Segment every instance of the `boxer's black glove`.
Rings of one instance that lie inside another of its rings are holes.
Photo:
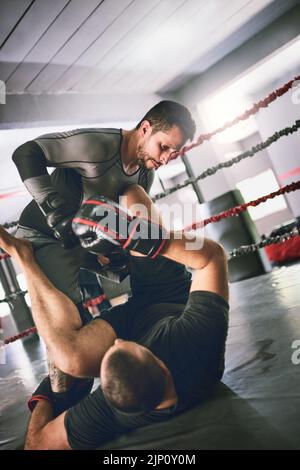
[[[44,201],[38,205],[46,218],[48,226],[53,230],[55,237],[61,241],[63,247],[69,249],[74,247],[79,244],[79,241],[72,230],[72,221],[73,217],[76,212],[77,208],[71,206],[66,203],[63,199],[57,192],[52,192],[54,193],[49,194],[45,201]]]
[[[51,386],[50,378],[48,374],[41,382],[28,402],[29,409],[32,413],[38,401],[47,401],[53,406],[53,414],[55,417],[75,405],[89,394],[92,390],[94,379],[75,379],[74,382],[69,390],[65,392],[53,392]]]
[[[75,216],[72,224],[73,230],[79,239],[82,247],[91,252],[96,254],[103,253],[103,245],[109,243],[128,251],[132,250],[148,256],[154,259],[159,255],[165,244],[167,237],[167,231],[161,226],[147,219],[134,217],[117,203],[102,196],[94,196],[85,201]]]
[[[32,412],[39,401],[48,401],[49,403],[53,405],[53,400],[51,384],[49,376],[46,376],[41,382],[28,401],[28,406],[30,411]]]

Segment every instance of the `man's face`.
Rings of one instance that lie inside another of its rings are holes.
[[[140,167],[157,170],[162,165],[167,164],[170,158],[174,158],[184,144],[185,143],[182,131],[177,126],[173,126],[170,130],[164,132],[160,131],[153,133],[153,129],[147,120],[141,124],[140,132],[140,136],[137,147],[137,162]]]

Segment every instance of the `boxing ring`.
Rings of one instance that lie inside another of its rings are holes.
[[[300,264],[296,262],[288,267],[276,268],[270,273],[244,280],[230,285],[230,318],[226,354],[226,367],[222,382],[208,401],[168,421],[136,430],[106,444],[100,449],[300,449],[300,268]],[[22,448],[28,417],[26,402],[36,385],[47,372],[45,349],[33,326],[24,332],[18,332],[12,316],[6,316],[2,323],[2,335],[0,393],[1,412],[0,449],[13,449]],[[296,121],[291,127],[280,130],[264,142],[234,158],[209,169],[200,175],[157,195],[155,201],[169,194],[209,176],[221,169],[237,164],[245,158],[252,157],[281,138],[299,130],[300,121]],[[193,144],[182,149],[181,156],[196,146],[200,145],[217,134],[254,114],[291,89],[293,85],[300,77],[296,77],[229,123],[211,133],[201,135]],[[193,230],[242,213],[250,206],[256,206],[271,198],[300,189],[300,181],[296,181],[273,193],[214,215],[203,221],[195,222],[184,230]],[[235,248],[227,254],[232,263],[237,258],[260,250],[275,243],[280,244],[291,238],[299,238],[299,225],[287,232],[276,236],[267,236],[250,245]],[[16,291],[0,301],[9,303],[26,293]],[[2,253],[0,262],[7,263],[7,256]],[[14,226],[11,222],[6,228]]]

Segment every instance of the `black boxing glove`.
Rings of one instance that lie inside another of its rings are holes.
[[[75,405],[89,394],[93,388],[94,379],[74,379],[74,382],[68,391],[64,392],[53,392],[51,386],[50,378],[48,374],[41,382],[28,402],[29,409],[32,413],[38,401],[48,401],[53,406],[53,415],[55,417]]]
[[[61,241],[63,247],[69,249],[74,247],[79,244],[79,241],[72,230],[72,220],[75,213],[77,209],[67,204],[63,199],[57,192],[54,192],[49,194],[45,200],[38,205],[46,218],[48,226],[53,230],[55,237]]]
[[[51,384],[50,379],[48,374],[41,382],[28,401],[28,406],[30,411],[33,412],[34,409],[36,405],[39,401],[47,401],[53,405],[53,400]]]
[[[73,383],[70,388],[70,389],[65,392],[52,392],[53,401],[54,407],[54,416],[57,416],[68,409],[74,406],[78,403],[84,398],[89,395],[92,389],[94,383],[94,379],[81,379],[75,378]]]
[[[85,201],[73,219],[72,227],[74,232],[79,239],[82,247],[91,252],[96,254],[103,253],[103,244],[107,242],[128,251],[132,250],[148,256],[154,259],[160,254],[167,240],[167,231],[161,226],[149,220],[137,217],[134,217],[117,203],[102,196],[94,196]]]

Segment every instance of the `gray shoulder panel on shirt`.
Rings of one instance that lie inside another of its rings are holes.
[[[49,164],[58,167],[69,167],[74,166],[74,162],[79,164],[90,163],[104,163],[114,158],[119,153],[122,137],[120,129],[100,128],[84,128],[65,132],[48,134],[37,137],[34,141],[39,144],[43,151]]]

